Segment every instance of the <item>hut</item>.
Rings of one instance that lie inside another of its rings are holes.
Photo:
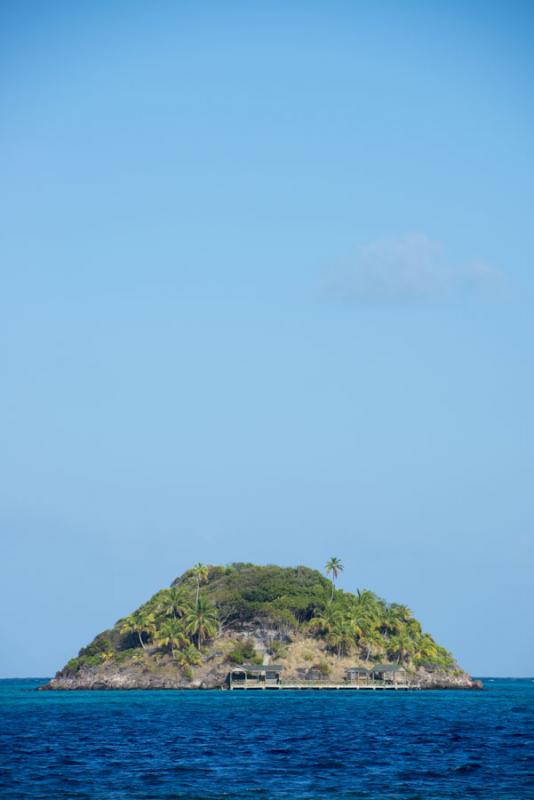
[[[278,665],[258,665],[244,664],[231,669],[227,676],[227,684],[229,689],[240,688],[240,689],[257,688],[272,688],[280,686],[282,667]]]
[[[345,670],[345,681],[350,683],[363,684],[368,684],[370,680],[371,675],[370,670],[364,667],[359,667],[355,666],[349,668]]]
[[[393,664],[378,664],[373,666],[370,671],[373,680],[389,684],[406,683],[407,679],[407,672],[405,668],[398,664]]]

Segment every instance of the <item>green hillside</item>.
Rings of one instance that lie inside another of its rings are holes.
[[[313,569],[301,566],[292,568],[236,563],[226,566],[198,565],[177,578],[169,588],[163,589],[130,615],[120,620],[110,629],[100,634],[65,666],[62,675],[74,675],[83,668],[125,664],[141,657],[157,668],[158,663],[172,661],[186,677],[191,677],[195,668],[208,658],[220,641],[231,642],[235,633],[237,639],[226,649],[225,658],[229,662],[251,661],[258,657],[255,651],[254,636],[245,635],[257,629],[269,632],[270,650],[277,657],[283,656],[284,647],[293,641],[303,639],[316,641],[327,656],[336,659],[349,657],[365,663],[376,660],[396,662],[413,669],[423,666],[450,669],[456,666],[450,654],[425,632],[406,606],[387,602],[368,590],[352,593],[336,588],[334,579],[343,568],[337,559],[332,559],[329,565],[330,579]]]

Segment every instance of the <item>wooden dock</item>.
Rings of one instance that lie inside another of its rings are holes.
[[[282,683],[257,683],[247,682],[247,684],[240,684],[233,683],[231,687],[222,685],[222,689],[230,691],[277,691],[286,690],[345,691],[400,691],[421,690],[421,685],[414,683],[404,684],[396,683],[387,683],[379,682],[371,684],[358,684],[349,682],[339,683],[316,681],[307,681],[298,683],[294,682]]]

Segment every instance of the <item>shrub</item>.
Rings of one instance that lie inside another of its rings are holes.
[[[93,656],[114,650],[112,643],[106,634],[99,634],[88,646],[81,649],[78,655],[80,657]]]
[[[236,644],[232,651],[229,652],[227,659],[230,663],[237,664],[247,663],[262,664],[262,658],[256,653],[254,640],[249,639],[245,639]]]
[[[130,648],[132,649],[121,650],[115,657],[115,661],[118,663],[123,663],[128,660],[132,658],[137,658],[140,654],[140,648]]]
[[[285,658],[287,654],[287,649],[281,641],[277,640],[273,640],[270,645],[269,648],[270,653],[276,658]]]
[[[318,671],[324,678],[330,675],[331,669],[329,664],[325,660],[321,660],[321,661],[314,665],[313,669]]]
[[[102,655],[98,654],[99,655],[87,655],[79,656],[70,660],[65,667],[65,671],[76,674],[82,667],[95,667],[100,665],[104,659]]]

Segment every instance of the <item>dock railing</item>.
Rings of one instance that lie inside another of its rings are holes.
[[[421,685],[414,681],[393,682],[385,681],[366,681],[360,683],[348,680],[336,681],[327,678],[319,679],[304,679],[299,680],[263,681],[235,681],[228,689],[241,691],[270,689],[275,690],[304,690],[308,689],[323,690],[377,691],[386,690],[390,691],[401,690],[416,690],[421,689]]]

